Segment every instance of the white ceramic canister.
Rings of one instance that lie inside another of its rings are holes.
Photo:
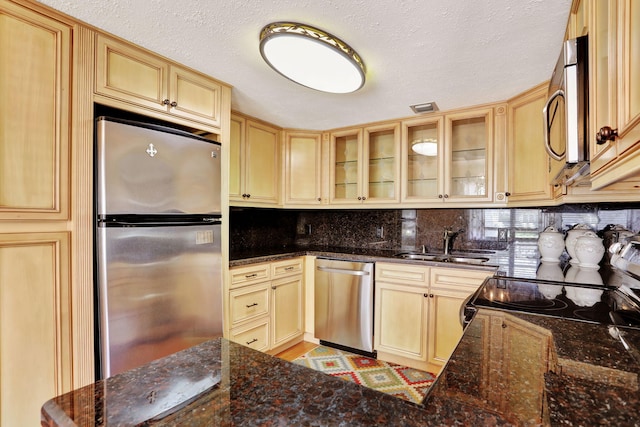
[[[571,258],[569,262],[572,264],[579,264],[575,251],[575,245],[577,238],[583,235],[587,232],[592,231],[589,225],[585,224],[577,224],[569,230],[567,232],[565,241],[565,245],[567,252]]]
[[[562,254],[564,250],[564,239],[562,233],[552,226],[547,226],[544,231],[539,234],[538,243],[538,248],[544,262],[559,262],[559,258]]]
[[[579,268],[599,268],[599,264],[605,252],[603,240],[599,237],[593,231],[589,231],[576,239],[575,248],[576,257],[579,262]]]

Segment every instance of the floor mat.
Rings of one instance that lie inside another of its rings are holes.
[[[319,346],[293,361],[293,362],[336,377],[410,401],[420,404],[437,375],[431,373],[363,356],[324,346]]]

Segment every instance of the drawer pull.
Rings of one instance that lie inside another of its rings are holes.
[[[249,345],[253,343],[258,341],[259,340],[255,338],[252,340],[245,343],[248,345]]]
[[[293,266],[288,266],[290,267],[287,267],[286,266],[285,271],[290,271],[295,269],[295,267]]]
[[[247,305],[246,304],[246,308],[250,308],[251,307],[256,306],[259,304],[254,302],[253,304]]]
[[[244,277],[248,279],[257,277],[257,273],[253,273],[251,274],[244,275],[246,276]]]

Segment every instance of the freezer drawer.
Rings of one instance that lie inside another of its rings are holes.
[[[222,283],[220,249],[220,225],[149,227],[98,227],[98,284],[100,342],[102,358],[101,363],[103,377],[108,377],[215,337],[222,336]]]
[[[373,353],[373,271],[374,267],[373,263],[368,263],[321,259],[316,260],[314,299],[315,303],[315,337],[320,340],[370,353]]]

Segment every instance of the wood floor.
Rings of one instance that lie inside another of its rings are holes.
[[[288,361],[292,361],[306,353],[317,347],[319,345],[312,343],[303,341],[288,349],[282,352],[275,355],[275,356],[283,359]]]

